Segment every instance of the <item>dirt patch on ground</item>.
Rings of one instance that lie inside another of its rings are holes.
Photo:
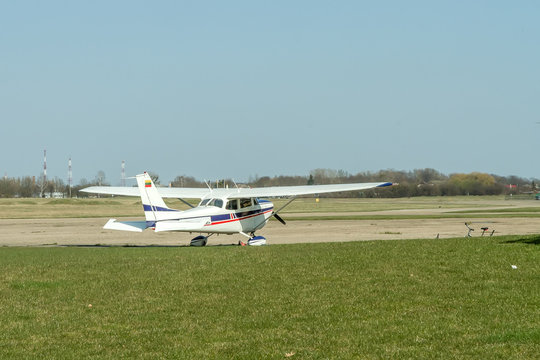
[[[347,221],[335,220],[291,221],[285,226],[276,221],[272,221],[257,234],[267,237],[268,244],[377,240],[432,238],[445,238],[466,236],[467,232],[464,219],[416,219],[414,220],[361,220]],[[0,219],[0,246],[11,246],[96,245],[135,245],[139,246],[150,245],[189,245],[190,239],[199,234],[179,233],[155,233],[150,230],[140,233],[136,233],[106,230],[101,229],[108,219],[100,218],[90,218],[88,219],[14,219]],[[495,235],[534,234],[540,233],[540,218],[488,218],[484,219],[473,219],[471,225],[475,230],[472,235],[479,238],[483,227],[489,227],[485,237],[495,229]],[[209,240],[209,244],[223,245],[228,244],[237,244],[240,240],[247,241],[243,235],[214,235]]]

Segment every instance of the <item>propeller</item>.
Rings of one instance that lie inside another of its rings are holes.
[[[284,225],[286,225],[286,223],[277,213],[273,213],[272,216],[274,216],[278,221]]]

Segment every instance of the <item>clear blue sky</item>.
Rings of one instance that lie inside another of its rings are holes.
[[[82,178],[93,179],[101,169],[113,185],[120,183],[120,163],[125,159],[127,176],[147,170],[158,173],[165,182],[183,174],[208,179],[230,177],[243,182],[251,176],[306,175],[314,168],[342,169],[352,173],[385,169],[409,170],[430,167],[446,173],[479,171],[504,175],[540,177],[537,155],[540,136],[540,7],[539,1],[72,1],[3,1],[0,6],[0,172],[11,177],[41,174],[43,149],[48,150],[48,176],[67,179],[67,158],[72,157],[75,183]]]

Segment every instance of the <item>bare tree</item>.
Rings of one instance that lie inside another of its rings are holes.
[[[33,197],[36,191],[36,188],[33,179],[30,177],[25,177],[21,179],[20,178],[18,192],[20,197]],[[40,196],[44,196],[44,189],[40,189]]]
[[[99,170],[96,176],[96,184],[99,186],[105,185],[105,172],[103,170]]]
[[[44,196],[45,198],[45,194],[47,187],[48,181],[42,174],[38,180],[37,185],[39,189],[39,197],[43,198]]]
[[[156,173],[152,172],[148,172],[148,174],[151,178],[154,183],[154,184],[159,185],[160,185],[159,179],[159,175]]]
[[[14,179],[6,178],[2,178],[0,181],[0,197],[10,198],[15,196],[15,195],[17,191],[17,185]]]

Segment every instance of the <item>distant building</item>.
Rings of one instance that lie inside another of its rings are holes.
[[[51,193],[46,193],[44,194],[44,198],[56,198],[54,199],[60,198],[64,198],[65,196],[66,195],[62,192],[53,192],[51,197]]]

